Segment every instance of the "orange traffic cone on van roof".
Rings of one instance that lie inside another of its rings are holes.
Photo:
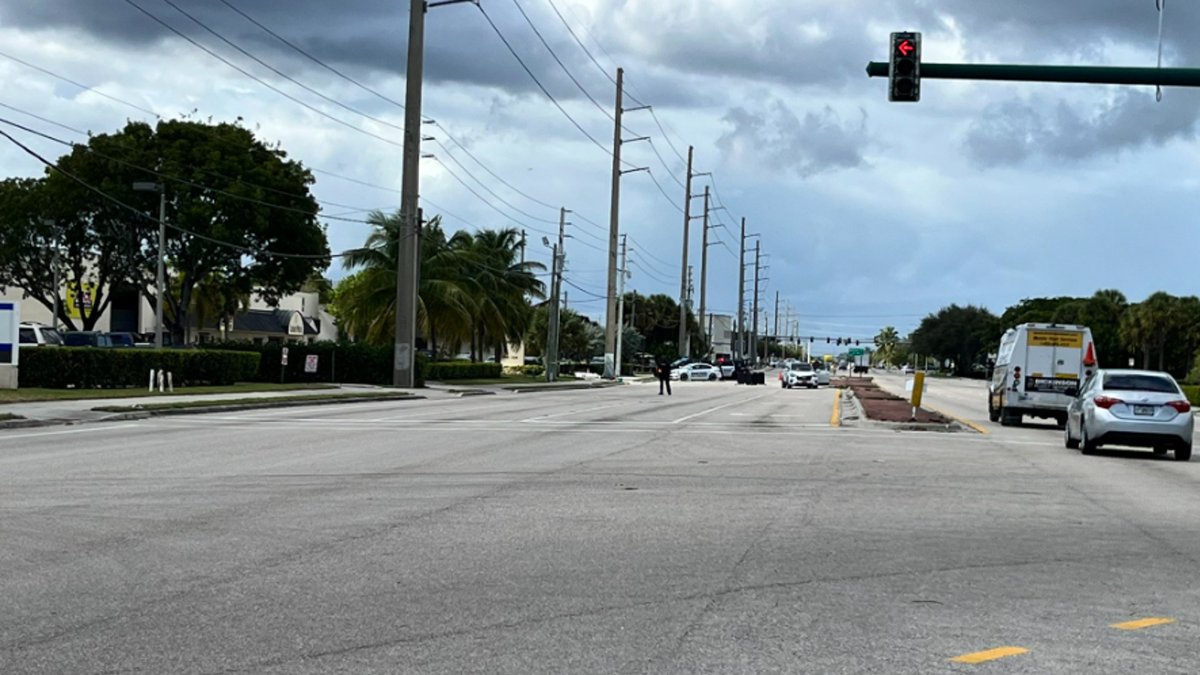
[[[1089,342],[1083,362],[1085,367],[1094,367],[1096,364],[1096,359],[1094,351],[1094,344]]]

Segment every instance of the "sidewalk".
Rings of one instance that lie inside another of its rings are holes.
[[[303,396],[318,397],[355,392],[374,391],[385,392],[389,389],[366,385],[340,385],[336,388],[301,390],[191,395],[184,394],[137,397],[54,401],[8,404],[0,406],[0,412],[14,414],[26,419],[9,423],[0,422],[0,429],[6,425],[21,426],[43,423],[58,423],[62,424],[101,421],[109,418],[118,417],[121,413],[101,412],[93,409],[108,406],[128,407],[147,404],[176,403],[211,401],[215,404],[223,401],[253,399],[268,402],[272,399]],[[441,396],[429,390],[422,390],[416,395],[428,398]],[[435,396],[426,396],[432,392]]]

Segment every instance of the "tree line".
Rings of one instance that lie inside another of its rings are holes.
[[[956,374],[966,376],[986,372],[988,357],[994,353],[1005,330],[1024,323],[1050,323],[1085,325],[1091,329],[1099,365],[1106,368],[1129,367],[1131,362],[1137,367],[1166,371],[1180,379],[1200,381],[1197,352],[1200,347],[1200,298],[1156,292],[1141,302],[1131,303],[1119,290],[1105,289],[1086,297],[1062,296],[1023,299],[997,316],[983,307],[951,305],[925,317],[906,341],[900,338],[894,327],[885,327],[875,339],[877,357],[884,363],[899,365],[915,355],[925,355],[950,364]]]

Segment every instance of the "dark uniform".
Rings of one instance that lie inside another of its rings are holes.
[[[660,388],[659,395],[664,394],[664,388],[667,395],[672,395],[670,381],[670,375],[671,369],[669,364],[665,363],[659,363],[656,369],[656,374],[660,383]]]

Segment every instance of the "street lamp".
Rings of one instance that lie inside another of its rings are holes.
[[[156,192],[160,195],[158,226],[158,245],[156,281],[155,336],[155,348],[161,350],[163,346],[163,315],[165,276],[165,216],[166,202],[165,185],[161,183],[149,182],[136,182],[131,186],[135,191]]]

